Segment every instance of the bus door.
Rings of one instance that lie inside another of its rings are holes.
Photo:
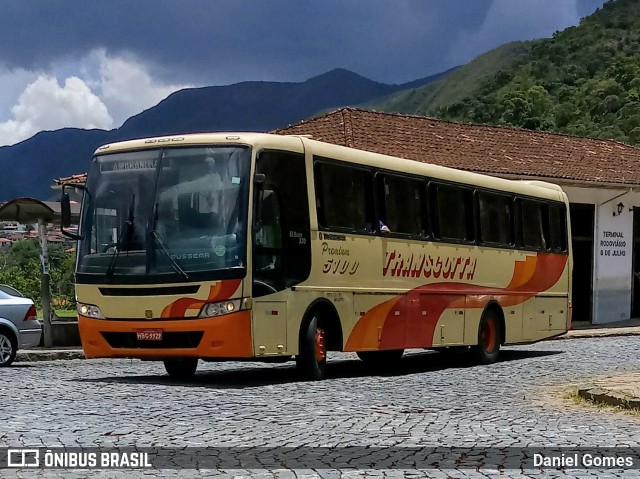
[[[252,330],[255,355],[292,354],[291,348],[297,341],[297,333],[289,334],[301,320],[301,312],[291,308],[291,287],[305,280],[309,276],[311,265],[310,226],[305,163],[303,153],[264,150],[259,154],[256,164],[256,178],[261,179],[254,184],[252,260],[252,289],[253,305]]]

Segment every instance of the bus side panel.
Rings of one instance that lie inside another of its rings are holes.
[[[536,341],[565,331],[568,312],[568,297],[537,296],[527,301],[523,327],[523,332],[524,340]]]
[[[504,334],[505,344],[515,343],[523,340],[523,317],[524,303],[527,298],[526,296],[516,295],[512,295],[513,298],[507,306],[503,308],[505,323],[505,329]]]
[[[504,316],[505,326],[504,338],[506,343],[530,342],[559,334],[565,331],[568,311],[567,294],[567,257],[563,255],[539,253],[515,262],[511,279],[506,286],[479,286],[465,283],[449,282],[430,283],[413,289],[404,294],[391,297],[366,311],[362,311],[368,305],[363,302],[355,304],[360,318],[346,340],[345,350],[351,351],[376,349],[374,338],[379,335],[379,349],[392,349],[448,346],[461,344],[474,345],[478,343],[478,325],[485,309],[492,301],[500,308]],[[536,322],[533,326],[526,324],[531,306],[536,305],[534,317]],[[537,294],[540,298],[545,298],[543,307],[531,299]]]
[[[421,318],[426,324],[430,324],[430,342],[425,346],[450,346],[463,344],[465,327],[465,305],[466,299],[465,295],[453,294],[441,294],[437,295],[425,294],[421,294],[422,299],[421,304],[424,308],[421,312]]]
[[[350,328],[345,330],[345,339],[350,338],[344,348],[345,351],[362,351],[379,350],[381,346],[382,333],[391,310],[399,312],[404,308],[398,307],[399,296],[361,293],[355,293],[354,298],[354,321]],[[389,334],[387,340],[389,345],[394,345],[405,338],[404,329],[399,329],[400,321],[404,322],[404,318],[399,315],[394,317],[393,326],[393,334]]]

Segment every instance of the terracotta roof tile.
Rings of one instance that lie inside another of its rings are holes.
[[[54,180],[56,184],[60,185],[64,183],[71,184],[82,184],[86,183],[87,173],[76,174],[71,176],[63,177]]]
[[[365,150],[471,171],[496,175],[555,179],[559,181],[632,185],[640,185],[640,149],[619,142],[497,126],[467,124],[409,115],[384,113],[353,108],[344,108],[323,116],[309,120],[275,131],[275,133],[309,135],[318,140]]]

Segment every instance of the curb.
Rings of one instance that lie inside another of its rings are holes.
[[[85,356],[82,350],[54,350],[50,351],[28,350],[19,350],[16,355],[16,362],[50,361],[59,360],[85,359]]]
[[[578,388],[578,395],[584,399],[595,403],[620,407],[624,409],[635,410],[640,411],[640,398],[632,397],[628,395],[610,391],[597,387],[590,387],[588,388]]]
[[[583,339],[610,337],[640,336],[640,327],[635,331],[613,331],[609,330],[605,331],[591,330],[593,332],[586,332],[587,330],[579,332],[573,332],[579,330],[571,330],[567,333],[547,339],[550,340],[560,340]]]
[[[59,360],[86,359],[82,349],[53,349],[49,350],[43,349],[27,349],[23,350],[18,350],[15,362],[52,361]],[[583,339],[609,337],[640,336],[640,327],[622,329],[618,331],[612,329],[606,330],[600,330],[596,329],[588,330],[572,330],[559,336],[548,338],[542,341],[552,340],[550,341],[562,340]],[[585,399],[593,400],[586,397]],[[587,391],[591,389],[583,389]],[[640,408],[640,406],[633,406]]]

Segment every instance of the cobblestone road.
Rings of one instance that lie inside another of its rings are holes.
[[[293,364],[225,363],[201,363],[195,379],[185,385],[170,381],[161,364],[133,360],[81,360],[21,363],[0,371],[0,447],[126,447],[200,447],[279,446],[310,452],[316,447],[357,446],[489,448],[491,453],[533,447],[640,447],[640,417],[578,404],[562,397],[568,389],[601,376],[639,370],[640,336],[552,341],[504,349],[499,363],[489,366],[475,366],[461,359],[430,352],[407,355],[396,373],[372,373],[352,354],[333,355],[329,364],[328,379],[314,383],[298,381]],[[636,470],[556,469],[503,469],[494,467],[477,470],[304,470],[226,470],[213,472],[226,477],[483,477],[640,477],[640,462],[636,461]],[[212,471],[89,471],[49,470],[40,472],[0,470],[1,477],[176,477],[213,476]]]

